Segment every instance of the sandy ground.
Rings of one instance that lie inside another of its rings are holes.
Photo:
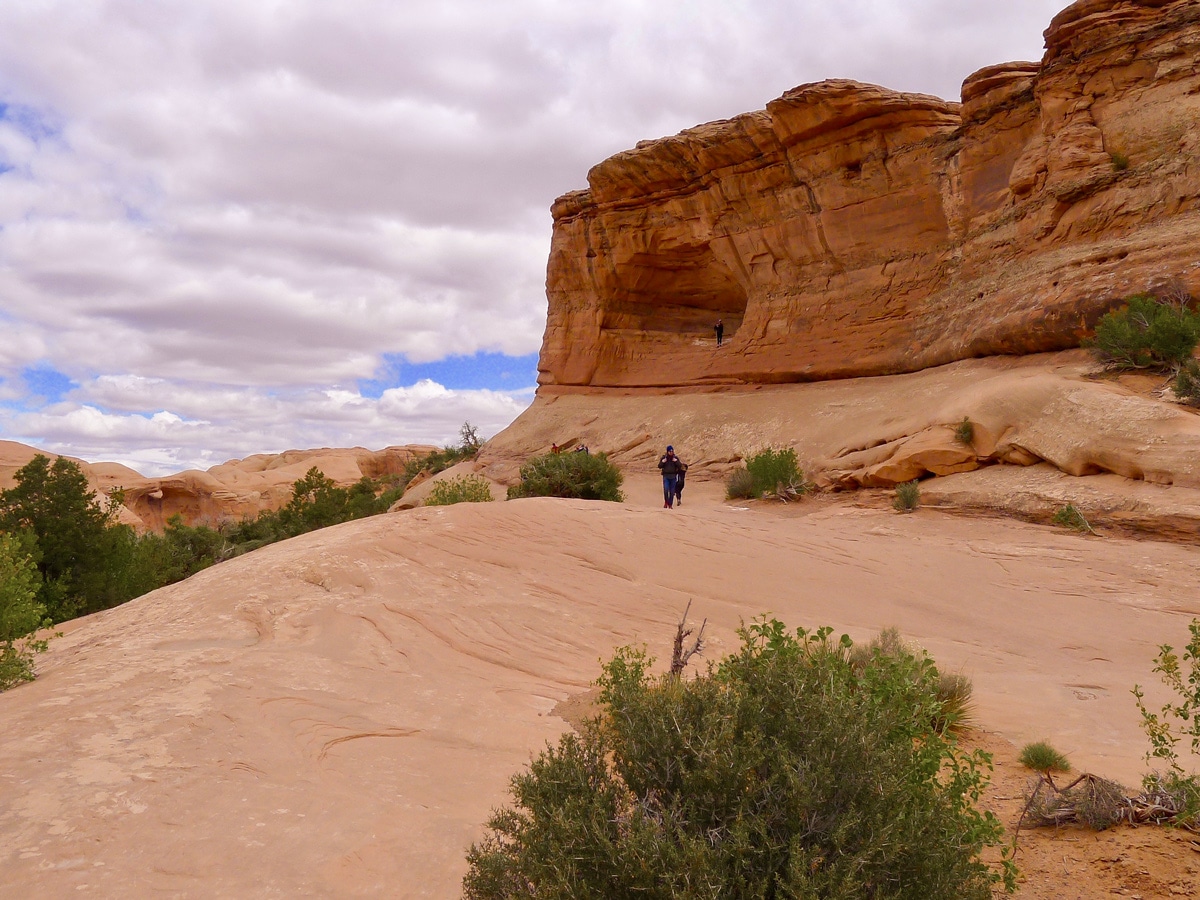
[[[1072,533],[1003,519],[971,519],[923,509],[910,516],[821,499],[771,508],[728,506],[718,483],[690,483],[680,510],[663,510],[656,478],[636,477],[625,505],[541,499],[406,511],[336,527],[266,548],[113,610],[71,624],[42,659],[40,680],[0,696],[0,896],[457,897],[466,850],[516,771],[569,725],[553,711],[561,701],[584,691],[615,646],[642,642],[663,657],[685,604],[711,624],[710,658],[733,648],[737,624],[768,612],[795,626],[828,624],[861,640],[890,625],[974,681],[980,741],[996,750],[1001,762],[991,804],[1011,816],[1026,776],[1011,760],[1021,743],[1046,738],[1082,767],[1133,785],[1140,777],[1145,746],[1129,689],[1147,683],[1157,644],[1183,642],[1189,618],[1200,614],[1200,551],[1188,545]],[[1093,835],[1066,831],[1030,839],[1023,897],[1197,896],[1196,852],[1183,837],[1144,827]]]

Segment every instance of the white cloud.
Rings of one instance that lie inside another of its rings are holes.
[[[834,76],[953,97],[963,77],[983,65],[1040,55],[1041,32],[1064,0],[1014,0],[1002,5],[955,0],[788,0],[616,0],[595,4],[534,0],[445,0],[439,3],[301,0],[42,0],[0,5],[0,233],[0,406],[0,437],[55,442],[49,449],[152,466],[310,445],[449,441],[472,412],[498,429],[528,398],[474,391],[427,398],[429,385],[362,399],[354,385],[382,370],[385,355],[423,362],[488,350],[524,356],[539,349],[545,318],[544,277],[553,197],[584,185],[588,167],[637,141],[759,107],[796,84]],[[44,405],[25,392],[22,370],[35,365],[63,372],[79,385],[58,404]]]
[[[105,411],[87,403],[61,402],[35,412],[0,415],[0,421],[12,438],[54,452],[95,460],[121,461],[146,475],[160,475],[192,468],[206,468],[256,452],[276,452],[299,448],[363,446],[375,449],[405,443],[442,445],[453,442],[463,422],[471,421],[485,437],[497,433],[522,411],[532,398],[531,392],[453,391],[426,380],[409,387],[388,389],[376,400],[351,391],[313,390],[277,397],[260,391],[240,390],[218,395],[199,389],[180,399],[177,408],[190,408],[191,416],[161,409],[153,413]],[[123,387],[110,381],[107,386],[117,405],[150,406],[167,384],[127,382]]]

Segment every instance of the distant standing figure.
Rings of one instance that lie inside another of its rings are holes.
[[[551,452],[554,454],[557,454],[561,452],[561,448],[556,443],[552,443],[552,448]]]
[[[723,332],[724,334],[723,320],[719,319],[714,328],[716,339],[716,344],[719,348],[723,342]]]
[[[685,467],[682,461],[675,455],[673,446],[668,445],[664,454],[658,462],[658,467],[662,473],[663,478],[664,508],[673,508],[679,476]]]

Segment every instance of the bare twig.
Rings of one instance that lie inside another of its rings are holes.
[[[704,647],[703,635],[708,619],[704,620],[694,640],[689,648],[685,649],[684,644],[686,639],[693,634],[694,629],[687,627],[687,615],[690,610],[691,600],[688,604],[678,624],[674,642],[670,674],[678,679],[692,656],[701,653]]]

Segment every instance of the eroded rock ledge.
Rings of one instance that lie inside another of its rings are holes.
[[[557,199],[548,276],[549,316],[539,365],[542,386],[652,387],[779,383],[907,372],[970,357],[1041,352],[1075,346],[1086,329],[1121,297],[1178,276],[1200,293],[1200,211],[1200,4],[1187,0],[1082,0],[1058,14],[1047,30],[1044,60],[987,67],[966,79],[960,104],[843,80],[800,86],[753,113],[704,125],[619,153],[590,170],[587,189]],[[717,352],[711,328],[721,317],[727,344]]]

